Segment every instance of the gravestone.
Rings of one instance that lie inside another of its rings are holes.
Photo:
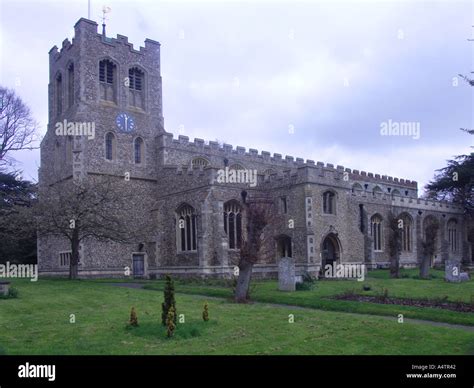
[[[295,266],[294,259],[288,257],[284,257],[279,260],[278,268],[279,268],[278,276],[279,290],[282,291],[295,291],[295,285],[296,281],[295,272]]]
[[[459,262],[457,261],[450,260],[446,260],[445,265],[445,280],[449,282],[459,282],[460,268]]]
[[[7,296],[8,296],[9,292],[10,284],[10,282],[0,281],[0,295]]]
[[[449,282],[460,282],[469,280],[469,276],[466,272],[461,272],[461,266],[459,261],[453,260],[446,260],[445,265],[445,280]]]

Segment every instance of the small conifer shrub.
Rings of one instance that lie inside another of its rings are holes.
[[[208,303],[206,302],[205,301],[203,312],[202,314],[203,320],[207,322],[209,319]]]
[[[174,282],[169,275],[166,275],[166,281],[164,291],[164,301],[162,304],[162,324],[167,327],[167,322],[168,312],[172,306],[174,310],[174,323],[176,326],[176,316],[177,318],[176,309],[176,305],[174,293]]]
[[[167,336],[168,338],[172,337],[176,328],[176,323],[175,325],[176,317],[174,307],[170,307],[170,308],[168,311],[166,322],[167,330]]]
[[[138,320],[136,312],[135,307],[132,307],[130,315],[130,320],[129,322],[130,326],[137,327],[138,325]]]

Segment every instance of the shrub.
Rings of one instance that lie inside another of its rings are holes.
[[[176,323],[175,325],[176,319],[176,315],[175,310],[173,306],[172,305],[168,311],[166,322],[167,330],[167,336],[168,338],[172,337],[176,328]]]
[[[345,290],[340,294],[342,298],[348,298],[353,297],[357,295],[354,289],[349,289]]]
[[[295,286],[296,290],[301,291],[308,291],[313,290],[316,284],[316,282],[311,276],[308,272],[305,271],[302,275],[302,282],[297,282]]]
[[[174,293],[174,283],[170,276],[166,274],[166,282],[164,290],[164,301],[162,304],[162,325],[167,326],[168,313],[171,307],[173,308],[174,312],[174,323],[176,326],[176,316],[177,318],[176,309],[176,305]]]
[[[299,291],[309,291],[313,289],[313,284],[305,282],[297,282],[295,286],[296,290]]]
[[[209,319],[208,303],[206,302],[205,302],[203,311],[202,316],[203,319],[206,323]]]
[[[132,307],[130,315],[130,319],[129,324],[131,326],[137,327],[138,325],[138,320],[135,308],[133,307]]]
[[[384,288],[383,287],[382,292],[381,296],[380,296],[382,300],[386,300],[388,298],[389,294],[388,288]]]

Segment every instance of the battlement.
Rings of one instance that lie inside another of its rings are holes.
[[[449,213],[464,214],[464,208],[460,205],[446,201],[440,201],[420,198],[416,198],[400,195],[394,195],[386,193],[374,193],[370,191],[362,190],[356,190],[358,191],[347,193],[355,197],[359,197],[364,198],[371,202],[378,202],[392,205],[396,207],[415,208],[419,210],[434,211],[439,211]]]
[[[127,41],[129,37],[118,34],[116,38],[105,37],[100,33],[98,31],[98,24],[94,21],[82,18],[74,25],[75,33],[71,43],[67,38],[63,41],[61,49],[59,51],[57,46],[53,46],[49,52],[50,59],[56,61],[60,59],[63,54],[73,46],[75,41],[82,35],[86,36],[89,41],[91,37],[95,37],[97,42],[118,47],[121,46],[127,46],[130,52],[137,54],[144,55],[148,53],[159,53],[160,47],[160,43],[151,39],[146,39],[144,47],[140,46],[138,50],[134,48],[133,44]]]
[[[200,138],[196,138],[192,141],[186,136],[180,135],[176,138],[172,133],[166,133],[161,135],[160,144],[163,147],[171,147],[179,150],[192,151],[197,153],[206,154],[228,156],[240,156],[250,161],[273,164],[275,167],[296,168],[304,166],[318,168],[325,171],[336,173],[347,173],[350,180],[355,181],[388,184],[409,189],[417,189],[417,182],[406,179],[377,174],[370,172],[355,170],[339,165],[335,166],[330,163],[316,162],[310,159],[296,158],[288,155],[283,158],[281,154],[277,153],[272,154],[267,151],[259,151],[251,148],[247,151],[245,147],[226,144],[219,145],[219,143],[212,141],[207,142]]]

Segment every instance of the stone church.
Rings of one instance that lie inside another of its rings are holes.
[[[80,247],[79,277],[124,277],[124,268],[130,268],[133,277],[158,278],[166,274],[178,276],[227,276],[233,272],[239,257],[240,238],[243,230],[242,209],[242,190],[251,198],[264,193],[273,200],[279,221],[274,224],[274,252],[254,267],[254,276],[273,277],[277,275],[279,258],[289,256],[295,260],[297,274],[308,272],[316,277],[325,264],[338,263],[365,264],[369,269],[387,267],[389,263],[388,218],[390,213],[403,220],[401,265],[406,267],[418,266],[421,259],[421,245],[427,223],[434,218],[439,221],[436,253],[431,258],[433,266],[442,266],[447,259],[461,261],[466,265],[472,265],[473,248],[467,237],[467,223],[463,208],[451,203],[419,199],[417,182],[263,151],[182,136],[175,137],[165,130],[162,107],[162,81],[160,69],[160,43],[149,39],[137,50],[122,34],[113,39],[98,31],[98,23],[82,18],[76,23],[73,41],[64,40],[60,50],[55,46],[49,51],[49,125],[41,145],[40,190],[63,180],[85,179],[89,176],[114,176],[122,180],[125,172],[129,172],[131,180],[148,191],[147,198],[137,198],[137,206],[151,200],[156,201],[158,211],[151,216],[157,231],[146,240],[129,244],[84,240]],[[69,242],[51,235],[38,238],[38,260],[40,274],[44,276],[68,276],[71,253]],[[66,121],[93,124],[94,136],[57,136],[56,126]],[[253,182],[221,182],[217,178],[221,171],[236,172],[236,178],[255,174]]]

